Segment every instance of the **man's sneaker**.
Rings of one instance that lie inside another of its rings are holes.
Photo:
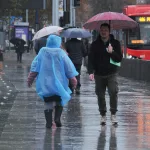
[[[111,121],[113,125],[117,124],[118,122],[116,116],[117,115],[111,115]]]
[[[101,116],[101,120],[100,123],[101,125],[105,125],[106,123],[106,116]]]

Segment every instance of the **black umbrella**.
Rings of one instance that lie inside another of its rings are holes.
[[[27,43],[22,39],[15,37],[11,39],[10,38],[10,42],[15,45],[18,43],[19,43],[19,41],[24,45]]]

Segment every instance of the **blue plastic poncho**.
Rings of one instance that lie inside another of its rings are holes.
[[[37,72],[38,74],[36,81],[36,90],[39,96],[43,99],[43,97],[47,97],[55,95],[57,95],[61,96],[61,103],[63,107],[71,98],[70,93],[71,95],[71,91],[69,87],[68,86],[68,79],[71,78],[72,78],[78,75],[78,73],[75,68],[73,64],[68,56],[60,47],[61,43],[61,39],[59,36],[55,35],[50,35],[47,40],[47,42],[46,47],[41,48],[38,54],[34,59],[31,65],[31,72]]]

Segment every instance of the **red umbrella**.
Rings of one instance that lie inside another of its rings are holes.
[[[86,30],[87,29],[93,30],[91,29],[99,30],[101,24],[104,23],[109,23],[111,26],[111,28],[116,29],[125,29],[134,28],[138,26],[137,22],[122,13],[112,12],[103,12],[105,13],[100,13],[94,16],[87,21],[83,26]]]

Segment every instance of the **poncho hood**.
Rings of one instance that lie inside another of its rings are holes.
[[[62,38],[56,35],[50,35],[47,39],[46,47],[51,48],[60,48],[62,40],[60,39]]]

